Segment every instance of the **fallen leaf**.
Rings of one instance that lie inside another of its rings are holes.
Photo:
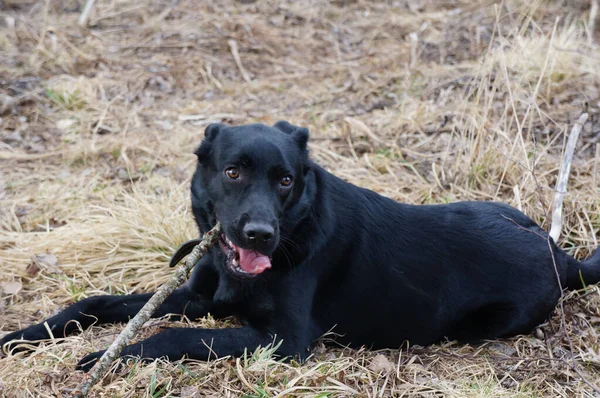
[[[155,124],[162,128],[164,130],[169,131],[173,129],[174,127],[172,123],[168,120],[157,120],[159,121],[155,121]]]
[[[489,343],[491,344],[487,347],[491,350],[493,350],[510,357],[514,355],[517,351],[514,347],[508,344],[501,342],[500,342]],[[540,330],[539,328],[536,330]]]
[[[194,386],[183,386],[180,391],[180,396],[183,398],[194,398],[199,397],[201,396],[198,388]]]
[[[3,294],[8,295],[13,295],[17,293],[22,289],[22,285],[20,282],[14,281],[3,281],[5,282],[0,282],[0,290]]]
[[[377,354],[372,360],[368,368],[377,373],[384,372],[388,372],[393,371],[395,367],[393,363],[385,356],[381,354]]]
[[[34,262],[29,263],[26,268],[26,273],[30,276],[34,276],[38,274],[41,269],[38,264],[34,261]]]
[[[61,119],[56,122],[56,125],[59,130],[67,131],[68,130],[75,125],[76,121],[72,119],[66,118],[68,119]]]
[[[0,115],[3,115],[7,113],[12,112],[17,102],[14,98],[7,95],[3,95],[1,96],[0,97]]]
[[[15,143],[19,143],[23,141],[23,138],[19,131],[14,131],[13,133],[9,134],[4,137],[4,141],[9,142]]]
[[[58,263],[58,260],[56,256],[52,254],[45,254],[44,253],[36,255],[36,261],[41,265],[39,266],[53,267],[57,267]]]
[[[47,273],[51,273],[58,274],[62,273],[58,266],[58,259],[54,254],[42,253],[36,255],[32,258],[32,262],[27,266],[26,271],[28,275],[34,276],[38,274],[41,270],[45,270]]]

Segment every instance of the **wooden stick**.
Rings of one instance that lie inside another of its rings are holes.
[[[89,16],[94,5],[95,1],[96,0],[87,0],[85,4],[84,8],[78,20],[78,25],[85,28],[87,25],[89,18]]]
[[[588,40],[589,44],[593,44],[594,37],[596,26],[596,22],[598,18],[598,12],[600,7],[599,0],[591,0],[590,5],[590,11],[588,25]]]
[[[234,58],[236,64],[243,78],[246,82],[251,82],[251,79],[248,73],[243,66],[238,50],[238,47],[236,41],[232,39],[231,38],[228,42],[232,54]]]
[[[143,325],[170,294],[186,280],[189,273],[194,266],[210,247],[216,243],[221,232],[221,226],[219,222],[215,227],[204,235],[201,242],[195,247],[187,258],[184,264],[177,269],[170,280],[163,284],[128,324],[94,366],[83,382],[77,388],[72,397],[75,398],[81,398],[86,396],[94,385],[103,377],[108,370],[111,363],[116,359],[123,349],[133,338],[139,331]]]
[[[553,203],[551,227],[549,234],[552,239],[557,243],[562,227],[562,206],[565,194],[566,194],[566,188],[575,147],[580,133],[584,124],[588,118],[588,114],[584,113],[579,118],[573,127],[569,136],[563,157],[563,160],[560,172],[558,178]]]

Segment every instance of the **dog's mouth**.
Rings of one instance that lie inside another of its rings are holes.
[[[221,248],[226,257],[226,264],[230,271],[237,275],[247,277],[255,277],[271,267],[271,258],[268,256],[253,250],[244,249],[235,245],[224,233],[222,233],[219,240]]]

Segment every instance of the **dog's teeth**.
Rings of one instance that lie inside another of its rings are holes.
[[[239,266],[239,264],[237,260],[235,258],[232,262],[233,265],[237,267]]]

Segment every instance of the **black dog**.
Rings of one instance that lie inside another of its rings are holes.
[[[561,294],[561,287],[576,288],[600,281],[600,250],[581,263],[558,248],[532,220],[508,205],[488,202],[464,202],[445,205],[418,206],[402,204],[342,181],[309,160],[307,150],[308,130],[281,121],[273,127],[258,124],[234,127],[217,124],[207,127],[204,140],[197,150],[198,164],[191,187],[194,217],[202,234],[221,221],[224,232],[220,241],[195,267],[190,281],[171,295],[154,316],[184,313],[194,319],[210,313],[217,318],[237,314],[247,325],[240,328],[214,329],[171,328],[127,348],[120,354],[130,356],[207,359],[211,356],[237,356],[274,342],[279,343],[278,355],[306,357],[310,343],[332,329],[338,342],[346,345],[396,348],[407,342],[424,345],[447,338],[470,341],[527,333],[550,316]],[[124,322],[135,315],[151,294],[86,298],[46,321],[55,336],[65,336],[76,329],[75,320],[86,328],[93,323]],[[35,340],[49,338],[45,327],[41,323],[3,337],[2,345],[17,339]],[[81,369],[89,369],[102,352],[87,355],[80,363]],[[190,251],[192,244],[184,244],[174,256],[173,264]]]

